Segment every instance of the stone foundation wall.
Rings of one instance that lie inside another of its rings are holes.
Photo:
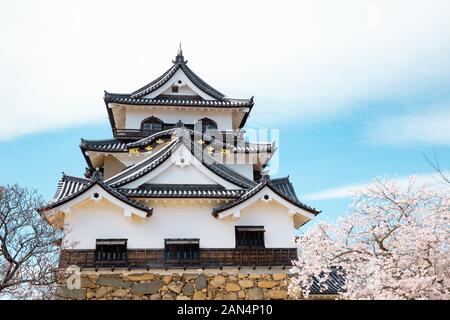
[[[288,277],[287,273],[228,273],[224,272],[214,273],[182,273],[164,274],[144,272],[127,274],[121,273],[100,274],[96,273],[81,273],[80,289],[70,289],[65,285],[65,281],[61,281],[61,285],[58,290],[58,297],[63,299],[92,300],[119,300],[123,299],[140,300],[250,300],[277,299],[289,299],[287,291]]]

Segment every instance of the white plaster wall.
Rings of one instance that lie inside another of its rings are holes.
[[[182,69],[178,69],[168,82],[167,82],[162,86],[153,92],[143,97],[152,98],[156,97],[161,94],[165,94],[168,93],[172,95],[176,95],[176,93],[172,93],[170,90],[173,84],[177,83],[181,79],[183,86],[179,89],[184,88],[177,94],[181,95],[186,94],[190,95],[189,91],[193,92],[196,95],[198,95],[207,100],[217,100],[212,97],[196,87],[184,73]]]
[[[237,172],[251,180],[253,180],[253,165],[252,163],[248,164],[227,164],[225,161],[225,165],[231,169]]]
[[[186,85],[183,85],[183,83],[180,87],[179,85],[178,92],[172,92],[172,85],[177,84],[177,81],[175,81],[171,82],[171,86],[161,93],[164,95],[168,95],[177,96],[177,95],[182,96],[197,96],[197,93],[195,92]]]
[[[142,177],[125,185],[126,188],[136,188],[145,183],[183,184],[185,183],[192,184],[218,184],[228,189],[242,189],[240,187],[227,181],[211,171],[202,163],[195,159],[185,145],[181,145],[174,150],[173,151],[171,157],[167,159],[160,165],[156,168]],[[183,157],[185,165],[181,167],[175,164]]]
[[[216,182],[208,177],[202,173],[193,165],[189,165],[183,168],[179,166],[173,164],[165,170],[160,174],[154,178],[145,183],[160,184],[217,184]]]
[[[215,218],[211,215],[212,208],[218,205],[215,201],[208,203],[206,199],[202,204],[188,200],[182,203],[178,200],[174,203],[169,198],[165,204],[161,199],[156,203],[149,203],[154,209],[153,216],[146,218],[141,218],[136,216],[128,217],[123,216],[123,211],[105,200],[96,202],[88,200],[72,209],[66,216],[65,221],[68,232],[66,239],[70,242],[76,242],[76,248],[83,249],[95,249],[95,239],[104,238],[128,238],[128,248],[164,248],[164,238],[200,238],[200,246],[204,248],[235,248],[235,225],[256,225],[265,227],[265,243],[267,248],[284,247],[295,247],[292,243],[293,227],[292,219],[288,217],[287,209],[273,201],[266,204],[260,200],[248,208],[242,210],[240,219],[236,220],[229,218],[222,220]]]
[[[180,120],[186,124],[193,124],[198,120],[207,117],[213,120],[217,123],[219,130],[229,130],[233,128],[232,123],[232,112],[229,110],[214,110],[212,109],[208,111],[206,107],[201,110],[165,110],[161,109],[157,110],[153,108],[142,106],[143,107],[131,108],[127,108],[125,116],[125,128],[130,129],[140,129],[142,120],[153,115],[166,123],[176,123]]]

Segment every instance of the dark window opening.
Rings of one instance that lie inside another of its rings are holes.
[[[127,261],[127,239],[98,239],[96,242],[96,247],[95,256],[97,261]]]
[[[236,226],[235,229],[236,244],[236,248],[265,248],[264,239],[264,235],[265,231],[263,226]]]
[[[216,122],[213,120],[208,118],[204,118],[199,120],[196,122],[196,130],[199,131],[203,132],[203,133],[209,130],[217,130],[218,127]]]
[[[151,117],[143,120],[141,124],[141,130],[143,134],[145,134],[149,135],[163,130],[164,125],[163,121],[153,116]]]
[[[183,260],[197,260],[200,258],[199,245],[199,239],[165,239],[165,248],[164,255],[166,261],[174,261],[172,262]]]
[[[261,179],[261,171],[259,170],[254,170],[253,173],[254,181],[259,182]]]
[[[178,93],[179,91],[179,86],[175,85],[173,85],[172,88],[172,92],[174,93]]]

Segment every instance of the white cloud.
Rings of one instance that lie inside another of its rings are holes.
[[[229,1],[220,3],[208,1],[129,1],[125,4],[121,1],[30,1],[0,1],[0,109],[3,120],[0,132],[0,141],[28,133],[90,122],[106,121],[106,114],[102,99],[103,89],[115,92],[129,92],[152,80],[168,68],[180,40],[191,67],[215,87],[231,96],[256,96],[256,105],[252,118],[255,123],[278,125],[286,121],[296,122],[319,119],[340,114],[373,97],[393,96],[398,97],[420,91],[424,83],[448,80],[450,48],[450,22],[448,15],[450,4],[447,0],[426,1],[350,0],[344,3],[336,1]]]
[[[433,144],[450,145],[450,105],[445,107],[430,107],[421,113],[413,113],[404,115],[390,116],[386,118],[382,118],[369,125],[364,140],[372,143],[379,144],[406,145],[413,143],[426,143]]]
[[[307,201],[333,200],[334,199],[350,198],[354,195],[354,191],[366,188],[373,184],[373,180],[369,182],[342,186],[341,186],[310,193],[302,195],[301,199]],[[434,173],[429,173],[427,174],[421,174],[415,175],[416,181],[418,183],[433,186],[441,186],[443,180]],[[390,178],[395,180],[402,186],[407,186],[410,180],[410,176],[402,176],[404,177]]]

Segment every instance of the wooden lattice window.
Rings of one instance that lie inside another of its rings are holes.
[[[97,261],[127,261],[127,239],[96,239],[96,247],[95,256]]]
[[[264,248],[265,246],[264,239],[264,235],[265,231],[263,226],[236,226],[235,228],[236,248]]]
[[[197,260],[200,258],[199,245],[199,239],[165,239],[165,260],[169,262],[172,261],[172,262],[186,260]]]

